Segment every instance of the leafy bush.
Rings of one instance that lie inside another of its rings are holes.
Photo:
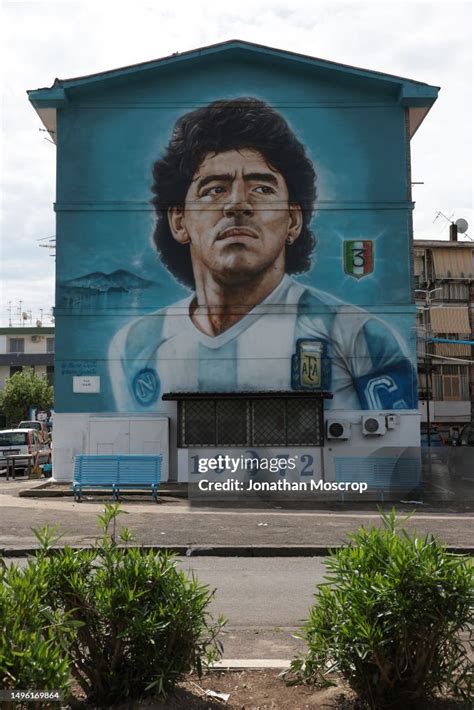
[[[61,611],[78,624],[70,649],[73,675],[86,693],[88,701],[100,706],[137,699],[149,691],[164,696],[187,670],[195,669],[200,673],[203,666],[219,657],[221,648],[216,638],[224,622],[220,618],[216,623],[209,620],[207,609],[212,595],[207,587],[177,570],[175,557],[166,553],[144,553],[140,548],[127,546],[132,538],[126,529],[119,539],[126,545],[119,547],[115,541],[115,532],[109,535],[109,527],[115,524],[117,515],[121,512],[118,505],[108,505],[101,520],[105,536],[92,549],[75,551],[67,546],[47,557],[52,541],[49,532],[38,534],[43,547],[38,560],[47,560],[47,582],[49,602],[55,612]]]
[[[308,646],[306,654],[293,660],[288,681],[324,685],[332,684],[327,675],[338,670],[365,705],[373,708],[416,707],[420,700],[431,697],[435,692],[452,694],[467,701],[473,699],[472,663],[459,633],[465,632],[471,649],[474,598],[473,567],[470,559],[449,553],[432,535],[421,539],[398,528],[394,510],[387,516],[382,513],[383,529],[362,529],[349,537],[349,544],[331,555],[326,563],[329,573],[317,593],[302,635]]]
[[[33,561],[24,569],[0,563],[0,688],[12,690],[41,689],[40,690],[58,690],[66,699],[69,694],[70,669],[67,648],[75,626],[61,611],[53,613],[44,600],[47,596],[45,582],[45,567]],[[42,702],[37,705],[45,708],[46,704]]]
[[[20,420],[28,418],[28,412],[31,406],[35,406],[41,409],[50,409],[53,405],[54,391],[52,386],[48,385],[46,378],[37,376],[32,368],[27,367],[20,371],[15,373],[10,377],[5,380],[5,384],[0,396],[0,404],[5,414],[10,425],[16,426]]]

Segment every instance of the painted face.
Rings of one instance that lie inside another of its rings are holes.
[[[207,155],[194,176],[186,196],[184,208],[173,208],[169,214],[170,225],[175,238],[182,243],[190,243],[192,263],[195,277],[209,270],[217,280],[223,283],[239,283],[269,269],[284,269],[285,243],[289,236],[293,242],[300,234],[302,221],[300,205],[290,205],[287,185],[282,175],[270,167],[259,152],[249,149],[242,149]]]

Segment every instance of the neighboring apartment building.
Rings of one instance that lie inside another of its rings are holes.
[[[54,354],[55,346],[54,327],[2,327],[0,331],[0,390],[4,387],[5,380],[24,368],[29,367],[33,368],[36,374],[40,376],[46,376],[49,384],[53,384],[54,368]]]
[[[468,343],[474,339],[474,244],[466,241],[461,242],[454,240],[446,241],[414,240],[414,268],[415,288],[429,291],[439,289],[431,294],[431,305],[427,308],[425,304],[425,293],[419,291],[415,293],[417,303],[418,365],[419,397],[422,420],[426,427],[428,397],[430,403],[429,414],[430,420],[445,437],[450,435],[453,429],[471,421],[474,410],[474,367],[472,361],[472,346]],[[460,344],[442,341],[460,340]]]

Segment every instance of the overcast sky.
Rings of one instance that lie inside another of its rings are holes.
[[[66,78],[112,69],[235,38],[311,55],[328,60],[399,75],[441,87],[440,96],[412,141],[412,180],[425,184],[413,186],[415,238],[448,238],[448,223],[442,217],[433,223],[438,210],[453,219],[464,217],[470,224],[469,234],[474,238],[472,200],[472,2],[322,2],[306,0],[235,0],[229,3],[208,0],[136,1],[52,2],[1,2],[2,139],[1,144],[1,229],[2,251],[0,325],[8,325],[8,301],[12,304],[14,325],[19,323],[18,308],[31,313],[35,323],[42,308],[44,325],[52,324],[48,314],[54,304],[54,260],[48,248],[39,248],[55,234],[53,204],[55,197],[55,148],[46,138],[42,124],[27,99],[26,90],[52,85],[55,77]]]

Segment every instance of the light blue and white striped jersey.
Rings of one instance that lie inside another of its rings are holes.
[[[192,322],[190,315],[191,296],[173,305],[134,320],[117,332],[109,347],[109,374],[118,411],[151,411],[159,409],[161,395],[168,392],[231,392],[293,389],[292,360],[299,342],[321,344],[325,366],[321,388],[334,394],[328,406],[333,409],[416,409],[416,381],[407,346],[399,335],[384,321],[360,308],[345,304],[327,293],[303,285],[286,275],[270,295],[230,328],[214,337],[202,333]]]

